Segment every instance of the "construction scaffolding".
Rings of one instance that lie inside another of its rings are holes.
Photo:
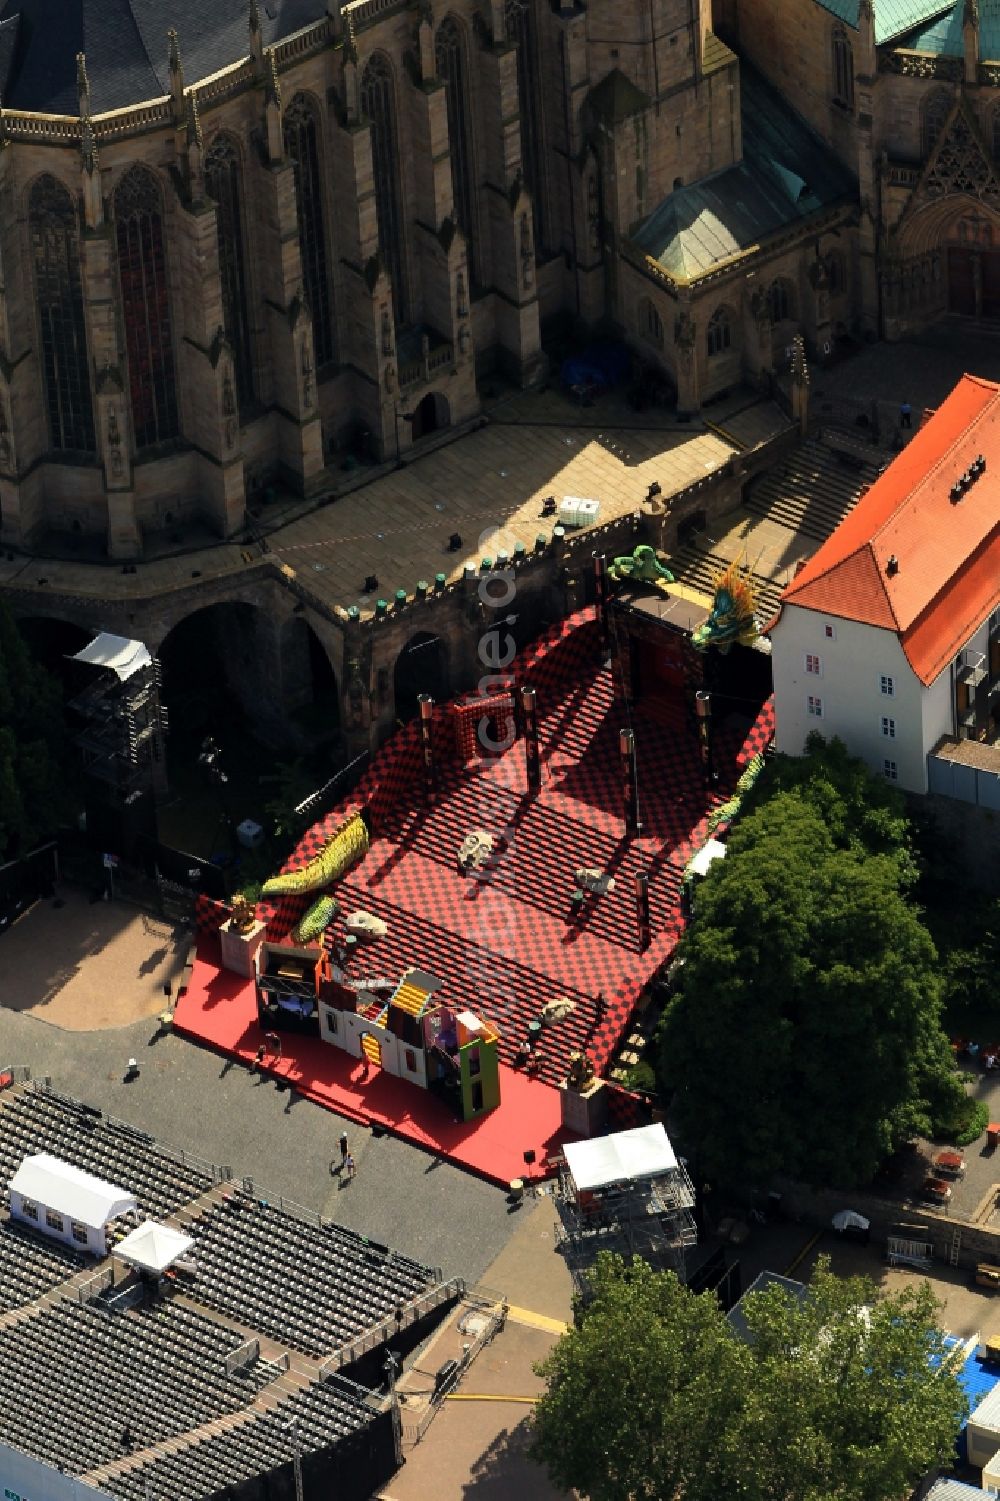
[[[686,1277],[686,1249],[698,1242],[693,1213],[695,1192],[685,1167],[676,1157],[662,1125],[653,1125],[585,1142],[568,1144],[560,1164],[556,1201],[559,1218],[556,1241],[569,1266],[578,1292],[585,1298],[589,1295],[587,1274],[600,1251],[609,1251],[628,1259],[640,1257],[657,1270],[673,1270],[683,1282]]]
[[[105,634],[98,637],[74,658],[99,670],[93,681],[69,705],[83,723],[75,738],[83,757],[85,771],[106,785],[125,806],[151,785],[154,764],[163,758],[162,738],[166,731],[166,712],[159,700],[160,665],[141,644]]]

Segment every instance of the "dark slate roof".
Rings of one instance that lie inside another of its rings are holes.
[[[249,55],[248,0],[0,0],[0,98],[8,108],[77,115],[76,54],[85,52],[94,114],[168,94],[167,30],[177,29],[186,84],[191,84]],[[270,45],[322,17],[325,0],[259,0],[264,45]]]
[[[706,273],[787,227],[833,204],[857,197],[856,181],[779,95],[745,62],[741,66],[743,161],[671,193],[632,237],[634,243],[677,280],[691,280]]]

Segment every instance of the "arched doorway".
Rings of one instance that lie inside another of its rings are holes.
[[[450,424],[450,408],[447,398],[440,393],[432,392],[424,396],[415,409],[412,421],[412,436],[414,443],[433,433],[447,428]]]
[[[396,718],[399,723],[406,723],[418,714],[419,698],[422,694],[430,694],[439,704],[448,697],[447,651],[444,642],[438,637],[422,631],[408,641],[397,657],[394,672],[394,697]]]

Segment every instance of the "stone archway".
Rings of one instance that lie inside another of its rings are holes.
[[[902,224],[893,252],[887,257],[883,271],[883,315],[887,337],[925,326],[946,314],[979,318],[1000,318],[1000,216],[978,200],[964,194],[948,194],[918,210]]]
[[[447,428],[450,424],[450,407],[447,398],[440,392],[430,392],[425,395],[417,405],[412,420],[412,438],[414,443],[431,434]]]
[[[409,639],[397,656],[394,671],[394,694],[395,714],[398,722],[405,723],[417,715],[420,694],[429,694],[439,703],[445,701],[449,695],[448,653],[444,640],[428,632],[421,632]]]

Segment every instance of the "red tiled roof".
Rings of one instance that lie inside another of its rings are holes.
[[[781,601],[898,633],[909,663],[923,683],[931,682],[1000,600],[1000,385],[967,374],[784,591]],[[951,502],[951,486],[979,454],[986,458],[986,471],[972,483],[958,503]],[[888,572],[889,559],[896,558],[896,572]]]

